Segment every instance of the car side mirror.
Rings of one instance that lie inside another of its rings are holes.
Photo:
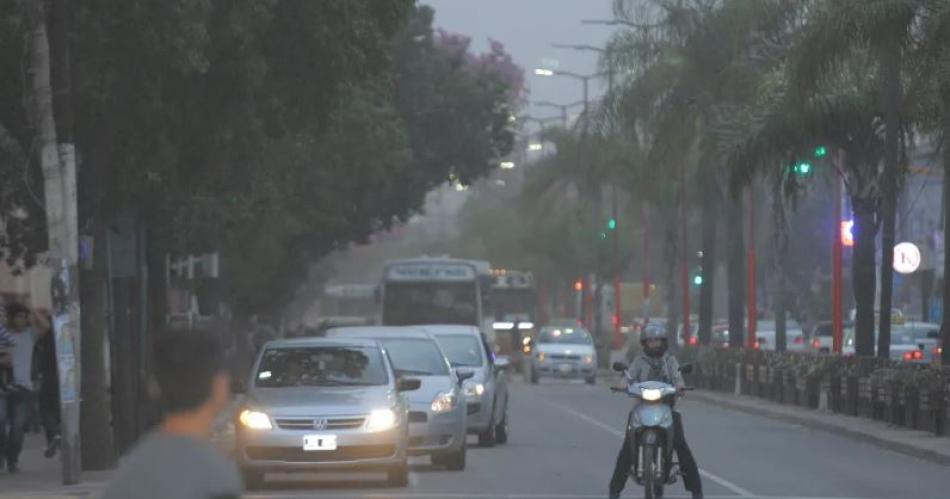
[[[460,385],[465,381],[474,377],[475,374],[474,371],[466,369],[460,369],[455,372]]]
[[[688,363],[687,364],[683,364],[679,369],[682,374],[688,374],[692,373],[693,369],[693,365]]]
[[[396,381],[396,385],[397,391],[401,392],[405,392],[418,390],[421,386],[421,380],[416,378],[398,378]]]
[[[506,355],[500,355],[495,358],[494,364],[495,363],[496,368],[501,369],[507,369],[510,367],[511,363],[510,357]]]
[[[618,361],[613,363],[612,368],[615,371],[619,372],[623,372],[627,370],[628,369],[628,365]]]

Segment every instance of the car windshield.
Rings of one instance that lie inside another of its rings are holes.
[[[538,343],[576,344],[583,345],[587,345],[592,344],[592,339],[589,333],[585,330],[577,328],[545,328],[539,333]]]
[[[458,367],[480,367],[483,363],[483,354],[484,350],[479,340],[475,336],[461,335],[436,335],[437,340],[452,365]]]
[[[380,342],[385,349],[392,363],[394,371],[399,375],[447,375],[449,371],[446,360],[435,341],[430,339],[380,338]]]
[[[321,387],[385,385],[388,381],[388,377],[380,349],[376,347],[320,346],[316,347],[268,348],[262,355],[259,367],[254,377],[255,387],[270,388],[300,386],[317,386]]]

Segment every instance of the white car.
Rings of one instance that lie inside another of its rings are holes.
[[[541,329],[536,340],[530,364],[530,383],[537,383],[541,377],[576,378],[582,378],[589,384],[595,384],[597,371],[597,356],[593,340],[589,332],[579,327],[548,327]]]
[[[775,351],[777,346],[776,337],[776,323],[773,321],[758,321],[756,333],[756,348],[767,351]],[[806,342],[803,330],[795,320],[786,320],[786,351],[793,352],[803,352],[807,350]]]

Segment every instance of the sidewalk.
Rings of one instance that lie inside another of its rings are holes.
[[[111,473],[110,471],[98,472],[83,472],[81,484],[70,486],[61,486],[61,462],[58,455],[50,459],[44,458],[45,439],[40,435],[28,434],[20,460],[20,473],[13,475],[0,470],[0,499],[58,499],[82,497],[96,498],[101,493]]]
[[[690,399],[736,410],[826,431],[853,438],[894,451],[941,464],[950,466],[950,437],[937,436],[931,433],[893,426],[883,422],[834,413],[822,410],[814,410],[782,404],[756,398],[702,390],[689,393]]]

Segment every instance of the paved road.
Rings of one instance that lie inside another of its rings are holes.
[[[536,386],[517,384],[511,388],[511,443],[491,449],[470,448],[466,472],[450,472],[432,469],[424,459],[413,466],[410,488],[390,490],[383,485],[382,476],[369,475],[335,476],[273,476],[267,489],[251,493],[249,497],[268,498],[489,499],[581,499],[606,497],[606,486],[620,442],[621,430],[629,402],[625,398],[608,392],[605,387],[552,381]],[[739,499],[760,498],[825,499],[944,499],[950,496],[950,469],[823,432],[686,400],[682,405],[687,435],[702,469],[706,498]],[[670,487],[668,498],[686,497],[681,484]],[[643,497],[632,482],[623,497]]]

